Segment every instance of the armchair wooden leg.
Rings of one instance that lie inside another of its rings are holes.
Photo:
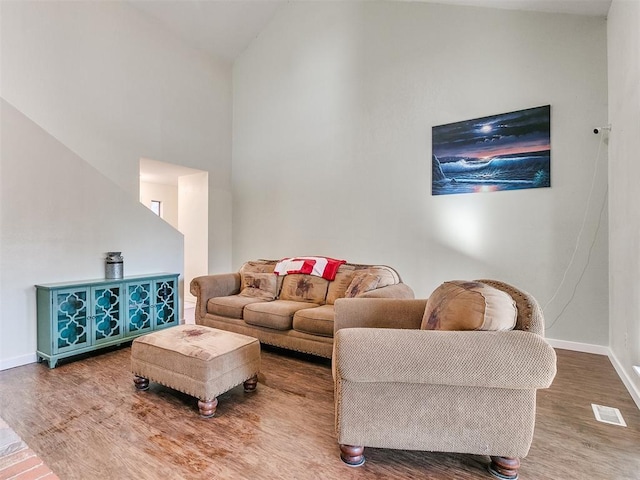
[[[365,458],[363,454],[364,448],[363,446],[356,446],[340,444],[341,458],[343,462],[350,466],[355,467],[359,467],[365,463]]]
[[[491,456],[491,462],[489,466],[489,472],[495,477],[502,480],[518,480],[518,470],[520,466],[520,460],[517,458],[509,457]]]

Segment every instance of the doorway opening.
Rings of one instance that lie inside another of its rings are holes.
[[[208,172],[156,160],[140,158],[140,201],[169,224],[182,233],[184,237],[184,269],[183,300],[185,312],[185,321],[194,312],[196,299],[190,294],[189,287],[192,278],[208,274]]]

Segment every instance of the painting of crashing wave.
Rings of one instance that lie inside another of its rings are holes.
[[[550,187],[550,105],[432,127],[432,195],[439,195]]]

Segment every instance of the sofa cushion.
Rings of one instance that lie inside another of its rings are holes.
[[[241,277],[242,282],[240,295],[248,297],[256,297],[266,301],[274,300],[276,298],[277,276],[272,273],[267,273],[245,272]]]
[[[514,328],[517,316],[517,310],[514,299],[505,292],[480,282],[468,281],[452,281],[444,283],[437,288],[428,299],[422,322],[421,328],[431,330],[510,330]]]
[[[241,275],[247,272],[260,273],[273,273],[275,267],[276,261],[270,260],[255,260],[246,262],[242,265],[239,271]]]
[[[296,312],[293,318],[293,329],[299,332],[304,333],[329,337],[333,337],[334,325],[334,305],[323,305],[318,307],[302,309]]]
[[[243,310],[246,305],[259,302],[264,302],[264,300],[256,297],[252,297],[237,295],[231,295],[233,296],[217,297],[209,299],[207,303],[207,312],[211,314],[232,318],[241,319],[243,318]]]
[[[262,302],[250,304],[244,309],[243,316],[245,323],[252,325],[281,330],[290,330],[292,327],[294,314],[299,310],[316,307],[320,305],[306,302],[301,302],[285,300],[276,300],[271,302]]]
[[[329,281],[320,277],[303,274],[291,274],[284,277],[280,294],[279,299],[301,302],[307,302],[317,304],[324,304],[327,292]]]
[[[329,283],[326,299],[326,304],[333,305],[338,298],[344,298],[346,291],[354,277],[356,270],[354,266],[350,265],[343,265],[339,268],[334,280]]]
[[[400,279],[396,271],[389,267],[385,266],[369,266],[359,272],[365,272],[379,277],[379,281],[376,288],[382,288],[382,287],[395,284],[400,283]]]
[[[376,289],[378,286],[381,278],[377,275],[366,272],[357,272],[354,276],[350,284],[345,293],[345,298],[352,298],[357,297],[368,291]]]
[[[356,269],[356,273],[377,275],[379,278],[379,282],[377,288],[381,288],[385,286],[401,283],[398,273],[393,269],[387,266],[381,265],[355,265]]]

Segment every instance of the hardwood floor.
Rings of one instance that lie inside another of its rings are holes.
[[[129,369],[129,347],[124,348],[66,363],[51,370],[44,364],[32,364],[0,372],[0,416],[62,480],[113,479],[374,479],[488,479],[488,457],[470,455],[404,451],[365,448],[366,464],[360,468],[349,468],[341,462],[334,434],[333,388],[330,361],[263,347],[262,368],[256,393],[245,394],[241,385],[221,396],[215,418],[201,419],[193,398],[152,383],[149,392],[136,392]],[[640,412],[605,356],[558,350],[558,374],[551,389],[539,391],[536,430],[529,456],[522,461],[520,479],[640,480]],[[591,402],[620,409],[628,428],[596,422],[591,409]]]

